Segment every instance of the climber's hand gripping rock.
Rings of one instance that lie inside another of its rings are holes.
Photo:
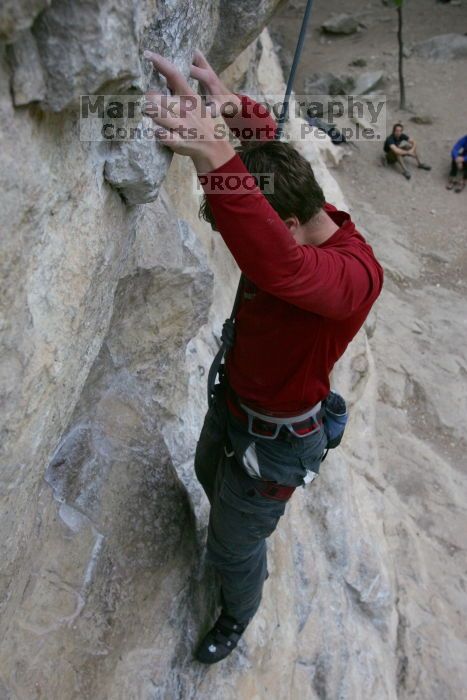
[[[208,172],[217,168],[235,155],[234,149],[229,142],[225,123],[219,113],[219,97],[216,90],[223,89],[223,85],[200,52],[196,53],[192,69],[192,75],[202,81],[205,91],[214,98],[211,106],[207,105],[203,98],[194,92],[181,72],[169,61],[158,54],[146,51],[144,55],[146,59],[150,60],[157,71],[164,76],[172,94],[166,95],[152,91],[146,94],[146,104],[144,110],[160,128],[159,137],[162,143],[178,154],[191,157],[198,172]]]

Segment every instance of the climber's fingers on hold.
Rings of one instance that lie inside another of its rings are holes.
[[[146,95],[145,103],[142,109],[143,113],[150,117],[157,126],[156,138],[165,145],[175,149],[176,144],[182,141],[179,131],[181,127],[181,122],[180,118],[166,116],[162,116],[160,106],[157,101],[163,96],[153,93]]]
[[[179,96],[167,95],[151,91],[145,94],[144,111],[150,116],[154,116],[159,115],[163,117],[173,117],[178,118],[181,116],[186,116],[186,108],[183,110],[185,114],[182,115],[182,107]]]
[[[164,76],[170,89],[175,93],[179,95],[193,95],[195,94],[182,74],[175,66],[174,64],[160,55],[146,50],[143,57],[150,61],[151,61],[156,70]]]
[[[179,127],[181,122],[179,107],[176,97],[151,92],[146,94],[145,99],[145,103],[142,111],[153,119],[152,120],[160,126],[169,129],[173,129]]]
[[[199,95],[183,96],[163,94],[151,91],[146,93],[142,110],[146,114],[152,117],[154,121],[162,123],[164,121],[171,128],[182,124],[185,119],[190,116],[192,112],[196,112],[200,102]]]
[[[193,62],[192,60],[193,65],[203,69],[212,69],[210,65],[206,59],[204,55],[200,50],[196,49],[193,56]]]
[[[158,141],[172,150],[177,152],[184,143],[178,132],[175,130],[166,129],[160,126],[158,128],[156,137]]]
[[[190,76],[195,79],[204,84],[207,84],[207,80],[209,79],[209,73],[207,69],[199,67],[195,65],[191,65]]]
[[[220,85],[218,77],[213,69],[200,51],[195,50],[190,72],[190,76],[198,81],[206,88],[208,92],[219,92]]]

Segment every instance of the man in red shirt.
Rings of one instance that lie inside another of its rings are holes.
[[[226,358],[225,381],[218,385],[198,442],[195,459],[195,471],[211,503],[207,548],[208,558],[220,576],[222,613],[199,647],[195,658],[209,664],[225,658],[235,647],[241,635],[260,605],[264,580],[268,577],[265,540],[274,530],[295,488],[312,480],[318,472],[329,438],[323,426],[323,404],[330,392],[329,373],[363,323],[382,288],[383,272],[371,249],[347,215],[326,202],[308,162],[292,146],[274,140],[275,123],[265,109],[248,98],[229,94],[203,56],[196,52],[190,75],[199,81],[213,106],[213,114],[203,115],[203,104],[172,64],[156,54],[144,54],[165,77],[172,92],[169,111],[166,96],[149,94],[151,116],[162,129],[160,139],[176,152],[191,157],[205,191],[204,216],[219,231],[243,273],[240,299],[235,318],[235,340]],[[274,174],[273,191],[262,193],[250,173]],[[240,153],[235,152],[229,141],[226,126],[244,143]],[[242,183],[228,188],[227,182]]]

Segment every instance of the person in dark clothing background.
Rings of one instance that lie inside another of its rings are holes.
[[[451,166],[448,183],[445,187],[449,190],[454,189],[455,192],[459,193],[465,188],[465,181],[467,178],[467,135],[463,135],[454,145],[451,152]]]
[[[391,135],[386,138],[383,148],[386,155],[386,159],[389,164],[393,164],[398,163],[402,169],[402,173],[406,179],[411,179],[411,172],[405,166],[403,159],[409,157],[416,159],[418,168],[426,170],[431,170],[431,166],[425,164],[420,161],[417,151],[416,142],[403,132],[403,125],[397,122],[393,127]]]
[[[203,115],[205,104],[171,62],[155,53],[144,54],[166,78],[172,97],[149,92],[147,112],[160,128],[160,140],[177,153],[191,157],[206,195],[202,214],[221,235],[244,275],[235,321],[235,340],[226,358],[225,381],[217,386],[215,398],[207,413],[196,450],[195,469],[211,505],[207,545],[208,559],[220,577],[221,614],[196,651],[196,658],[203,663],[216,663],[232,652],[260,604],[264,582],[267,577],[266,540],[275,529],[294,490],[316,478],[330,438],[323,427],[323,404],[330,395],[330,372],[364,322],[382,288],[383,271],[369,246],[348,215],[327,202],[309,164],[291,145],[274,140],[276,124],[265,108],[247,97],[229,93],[202,54],[196,52],[190,75],[198,80],[213,110]],[[273,192],[262,192],[251,173],[273,174]],[[228,129],[244,144],[238,154],[230,144]],[[183,96],[190,96],[191,108],[185,109]]]

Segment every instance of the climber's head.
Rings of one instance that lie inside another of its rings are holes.
[[[392,130],[392,134],[398,139],[400,138],[403,132],[403,124],[399,123],[395,123]]]
[[[320,212],[325,202],[323,191],[317,182],[309,162],[290,144],[278,141],[264,141],[260,142],[249,142],[237,149],[238,154],[249,171],[254,174],[273,173],[272,191],[264,190],[264,196],[279,215],[287,224],[293,219],[297,220],[301,225],[306,223]],[[200,217],[208,221],[214,229],[215,222],[205,197],[200,209]]]

